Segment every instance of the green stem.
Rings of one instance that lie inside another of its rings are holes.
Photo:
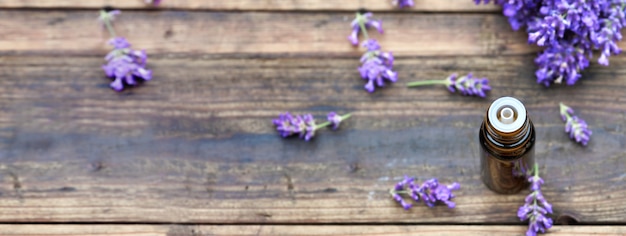
[[[316,125],[315,130],[317,130],[321,128],[323,128],[332,124],[331,123],[330,121],[326,121],[326,122],[319,124]],[[346,114],[342,116],[341,117],[341,121],[345,120],[351,117],[351,113],[347,113],[349,114]]]
[[[341,115],[341,119],[342,121],[347,119],[351,117],[352,114],[350,113],[348,113],[346,114],[342,116]]]
[[[112,26],[109,21],[105,21],[105,24],[107,29],[112,37],[116,37],[116,34]]]
[[[389,194],[393,196],[395,194],[409,194],[409,191],[405,190],[396,190],[393,188],[392,187],[389,191]]]
[[[326,122],[319,124],[316,125],[315,130],[317,130],[321,128],[325,127],[331,124],[331,122],[330,121],[326,121]]]
[[[109,22],[109,18],[104,15],[109,14],[106,11],[102,10],[101,11],[101,18],[106,27],[108,31],[112,37],[116,37],[116,35],[115,31],[112,26],[110,20]]]
[[[535,177],[539,177],[539,166],[536,162],[534,165],[534,170],[533,168],[534,175]]]
[[[571,120],[571,115],[566,111],[570,108],[561,102],[560,105],[560,113],[566,117],[568,121],[570,118]]]
[[[363,33],[365,39],[369,39],[369,38],[366,27],[365,26],[364,18],[361,14],[357,13],[357,15],[358,23],[362,33]]]
[[[449,81],[446,79],[442,80],[432,80],[416,81],[407,83],[407,87],[413,87],[417,86],[428,85],[443,84],[448,85]]]

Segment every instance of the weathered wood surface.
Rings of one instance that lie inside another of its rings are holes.
[[[279,11],[355,11],[360,8],[364,8],[375,11],[382,11],[399,10],[391,4],[391,0],[350,0],[346,1],[326,0],[236,0],[220,1],[216,0],[212,1],[202,0],[184,0],[162,1],[159,7],[152,7],[145,4],[143,0],[92,0],[88,1],[78,0],[0,0],[0,8],[68,8],[72,9],[79,8],[87,8],[98,9],[104,6],[111,6],[124,9],[168,9],[191,10],[210,10]],[[402,11],[431,12],[493,12],[500,11],[498,7],[492,4],[486,5],[475,5],[473,0],[415,0],[415,7],[402,9]]]
[[[546,180],[544,195],[554,204],[554,218],[583,223],[622,223],[626,217],[625,152],[626,96],[626,57],[614,57],[610,68],[592,67],[580,84],[572,87],[544,88],[534,82],[532,56],[514,57],[450,57],[404,58],[396,60],[401,82],[369,94],[362,89],[363,83],[355,69],[358,64],[357,58],[280,57],[240,56],[228,57],[157,57],[150,60],[155,76],[154,80],[122,93],[111,92],[100,69],[101,56],[0,56],[0,174],[0,222],[145,222],[178,223],[385,223],[403,222],[424,223],[519,223],[515,212],[526,194],[498,195],[486,189],[478,178],[477,130],[490,100],[507,95],[518,97],[526,104],[537,130],[536,154]],[[418,207],[406,212],[388,197],[387,190],[406,173],[422,180],[436,176],[444,183],[458,180],[461,184],[455,209]],[[270,121],[280,112],[311,113],[321,119],[331,110],[355,114],[337,131],[323,130],[310,142],[294,139],[280,139]],[[491,78],[493,89],[487,100],[451,94],[443,87],[408,89],[402,85],[408,81],[446,76],[452,72],[470,72]],[[591,126],[595,136],[585,149],[567,138],[558,114],[558,101],[568,102]]]
[[[226,235],[232,236],[275,235],[298,236],[352,235],[365,236],[411,236],[415,235],[432,236],[456,236],[460,235],[475,236],[520,236],[527,229],[523,226],[461,226],[451,225],[429,226],[312,226],[287,226],[265,225],[209,226],[167,225],[0,225],[0,235],[7,235],[42,236],[65,235],[103,235],[154,236],[158,235],[169,236],[189,235],[200,236],[209,235],[213,236]],[[561,235],[566,236],[579,235],[621,236],[626,235],[626,226],[555,226],[550,231],[550,235]]]
[[[477,130],[489,102],[501,96],[516,96],[526,104],[537,130],[536,154],[546,180],[544,194],[554,206],[553,220],[561,224],[626,224],[626,196],[626,130],[626,57],[612,57],[610,67],[592,66],[578,86],[545,88],[535,83],[533,58],[538,49],[527,45],[524,32],[513,32],[495,6],[474,6],[472,0],[417,0],[415,9],[394,10],[386,1],[372,0],[348,1],[223,1],[164,1],[160,8],[145,6],[141,0],[55,1],[0,0],[0,213],[0,235],[110,234],[143,235],[410,235],[519,235],[526,229],[515,214],[526,193],[499,196],[486,189],[478,179]],[[98,26],[96,10],[104,4],[126,9],[117,22],[118,33],[128,38],[135,47],[148,50],[150,68],[154,70],[155,80],[121,93],[111,91],[101,69],[108,34]],[[354,10],[364,6],[377,12],[376,17],[384,20],[385,35],[373,34],[386,50],[393,51],[401,81],[368,95],[356,70],[362,50],[350,46],[346,39]],[[456,193],[457,208],[419,206],[404,212],[386,193],[403,175],[414,175],[422,180],[436,176],[444,183],[459,181],[463,188]],[[337,131],[321,130],[312,142],[279,138],[270,121],[284,111],[313,114],[320,120],[330,111],[355,114]],[[487,99],[470,98],[448,93],[444,87],[404,88],[403,83],[415,80],[443,78],[453,72],[489,77],[493,88]],[[577,145],[567,138],[557,111],[559,101],[565,102],[590,124],[594,134],[587,148]],[[557,226],[550,231],[556,235],[625,235],[624,226]],[[401,223],[442,224],[434,226],[392,225]],[[498,225],[489,226],[462,226],[466,223]],[[217,225],[191,226],[178,223]]]
[[[254,53],[288,55],[299,54],[327,56],[345,56],[358,57],[363,51],[351,45],[347,39],[351,29],[349,25],[355,14],[351,12],[338,13],[258,12],[210,12],[154,11],[150,12],[126,12],[118,17],[116,27],[118,34],[127,37],[135,47],[145,49],[152,54],[164,54],[193,55]],[[536,52],[537,48],[528,46],[523,32],[512,32],[505,18],[496,14],[406,14],[382,13],[375,16],[384,21],[385,34],[381,35],[372,31],[372,37],[378,38],[384,51],[393,51],[396,56],[523,55]],[[21,54],[46,53],[56,55],[78,54],[103,55],[108,48],[106,42],[109,33],[97,24],[98,11],[39,11],[35,10],[13,11],[0,11],[0,52]]]

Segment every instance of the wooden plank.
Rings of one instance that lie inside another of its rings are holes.
[[[375,0],[343,1],[340,3],[334,0],[293,0],[289,1],[281,0],[240,0],[218,1],[192,0],[164,0],[158,8],[159,9],[196,10],[212,10],[227,11],[231,10],[244,11],[349,11],[355,11],[360,8],[365,8],[375,11],[385,11],[398,10],[391,4],[391,0]],[[86,8],[97,9],[107,6],[112,6],[123,9],[137,9],[154,8],[145,4],[140,0],[131,1],[125,0],[93,0],[89,1],[73,0],[0,0],[0,8],[64,8],[73,9],[78,8],[82,9]],[[494,12],[499,11],[498,7],[492,4],[486,5],[475,5],[472,0],[448,0],[444,1],[436,0],[415,0],[415,7],[402,9],[401,11],[426,12]]]
[[[146,49],[149,54],[192,54],[196,55],[254,53],[272,54],[343,55],[355,56],[361,54],[362,50],[351,45],[347,40],[350,30],[349,25],[354,13],[314,13],[306,14],[294,13],[232,12],[160,12],[127,12],[120,16],[116,26],[118,34],[127,37],[136,48]],[[467,14],[377,14],[384,22],[385,34],[370,33],[374,37],[378,38],[384,50],[393,52],[398,56],[483,55],[525,55],[536,52],[537,48],[529,46],[523,32],[513,32],[504,17],[497,15]],[[0,11],[0,51],[7,52],[35,54],[59,54],[102,55],[109,48],[106,44],[108,33],[100,27],[95,19],[97,11]]]
[[[325,226],[295,225],[291,226],[271,225],[222,225],[218,226],[198,225],[189,226],[185,225],[62,225],[6,225],[0,225],[0,235],[22,235],[26,236],[33,235],[43,236],[64,235],[119,235],[138,236],[149,235],[153,236],[160,235],[168,236],[181,235],[210,235],[214,236],[223,235],[241,236],[262,235],[285,235],[296,236],[357,235],[372,236],[376,235],[385,236],[421,235],[428,236],[455,236],[460,234],[470,236],[488,236],[492,235],[505,236],[518,236],[525,232],[527,226],[475,226],[453,225],[423,226],[373,226],[367,225],[351,226]],[[626,235],[626,226],[555,226],[549,230],[549,235],[591,235],[614,236]]]
[[[624,183],[626,106],[626,57],[614,57],[610,68],[594,67],[585,74],[586,79],[576,86],[545,89],[534,82],[532,57],[447,57],[403,58],[396,60],[401,82],[370,94],[366,93],[356,70],[358,58],[275,57],[242,56],[229,57],[155,57],[149,61],[156,78],[142,86],[122,93],[113,92],[99,67],[103,60],[99,57],[0,56],[0,222],[119,222],[204,223],[348,223],[390,222],[436,223],[519,223],[515,213],[526,193],[499,196],[487,190],[479,180],[479,162],[477,158],[477,130],[490,100],[510,94],[524,101],[537,128],[536,155],[546,178],[545,195],[554,205],[554,218],[567,217],[583,223],[623,223],[626,218],[626,187]],[[418,207],[406,212],[388,197],[387,190],[404,175],[415,175],[421,180],[437,176],[444,183],[459,181],[461,185],[455,209]],[[321,130],[312,142],[279,138],[270,121],[280,112],[312,113],[321,120],[331,110],[355,114],[339,131]],[[453,72],[470,72],[490,78],[494,89],[487,99],[471,98],[451,94],[443,87],[407,89],[401,84],[413,80],[442,78]],[[590,125],[595,135],[585,149],[567,138],[557,111],[559,101],[568,102]]]

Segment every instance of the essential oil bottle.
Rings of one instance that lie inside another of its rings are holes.
[[[534,164],[534,152],[535,132],[533,124],[528,115],[524,106],[518,99],[511,97],[501,97],[493,102],[488,109],[479,131],[481,168],[481,176],[482,180],[488,188],[498,193],[507,194],[511,194],[516,193],[529,186],[526,176],[529,170]]]

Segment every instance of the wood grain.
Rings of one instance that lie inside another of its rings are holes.
[[[428,57],[398,58],[396,67],[400,74],[400,82],[370,94],[366,93],[356,70],[358,58],[332,58],[308,56],[278,57],[242,54],[227,56],[159,56],[150,58],[149,67],[154,69],[154,80],[119,94],[110,90],[100,68],[101,56],[0,56],[0,63],[0,191],[0,222],[62,222],[249,223],[481,223],[520,224],[515,213],[526,193],[499,196],[487,190],[479,180],[479,162],[477,158],[477,130],[489,102],[501,96],[515,96],[524,102],[536,126],[537,134],[536,155],[546,180],[544,194],[555,207],[553,218],[582,223],[622,223],[626,216],[625,154],[626,96],[626,57],[611,58],[611,68],[594,67],[585,73],[585,79],[577,86],[544,88],[534,82],[532,56],[486,57]],[[456,193],[457,208],[419,206],[404,212],[385,192],[404,175],[415,175],[421,180],[438,176],[442,183],[461,182],[462,189]],[[312,113],[320,120],[331,110],[355,114],[337,131],[321,130],[311,143],[295,139],[280,139],[270,122],[279,112]],[[452,72],[470,72],[490,78],[494,89],[486,100],[451,94],[443,87],[405,88],[402,83],[414,80],[443,78]],[[567,139],[557,111],[558,101],[564,101],[589,123],[594,133],[590,145],[584,148]]]
[[[258,54],[348,56],[353,57],[363,53],[362,49],[352,46],[347,40],[353,13],[306,13],[230,12],[187,12],[181,11],[149,12],[128,11],[119,16],[115,26],[119,35],[126,37],[137,49],[145,49],[149,54],[190,55],[225,54]],[[385,13],[375,15],[384,21],[385,34],[371,33],[372,37],[378,38],[384,51],[391,51],[397,56],[488,55],[526,55],[537,52],[538,48],[527,45],[525,33],[512,31],[505,18],[495,14],[397,14]],[[98,25],[96,11],[0,11],[0,51],[13,54],[84,55],[102,55],[110,48],[106,43],[109,34]]]
[[[472,0],[448,0],[444,1],[436,0],[415,0],[415,7],[398,10],[391,4],[391,0],[353,0],[338,2],[334,0],[240,0],[218,1],[194,0],[164,0],[159,7],[154,7],[144,4],[144,0],[92,0],[88,1],[74,0],[0,0],[0,8],[62,8],[73,9],[77,8],[82,9],[86,8],[97,9],[107,6],[111,6],[123,9],[166,9],[189,10],[214,10],[261,11],[355,11],[360,8],[366,8],[370,10],[377,11],[424,12],[494,12],[500,9],[496,6],[491,4],[487,5],[475,5]]]
[[[170,236],[190,235],[199,236],[208,235],[215,236],[224,235],[241,236],[264,235],[315,236],[335,235],[392,236],[416,235],[433,236],[456,236],[460,234],[470,236],[516,236],[521,235],[526,231],[526,226],[465,226],[451,225],[429,226],[308,226],[297,225],[295,226],[265,225],[223,226],[212,226],[200,225],[196,226],[178,225],[64,225],[0,225],[0,235],[46,236],[61,235],[117,235],[140,236],[148,235],[155,236],[159,235]],[[613,236],[626,235],[626,226],[555,226],[549,230],[549,235],[590,235]]]

